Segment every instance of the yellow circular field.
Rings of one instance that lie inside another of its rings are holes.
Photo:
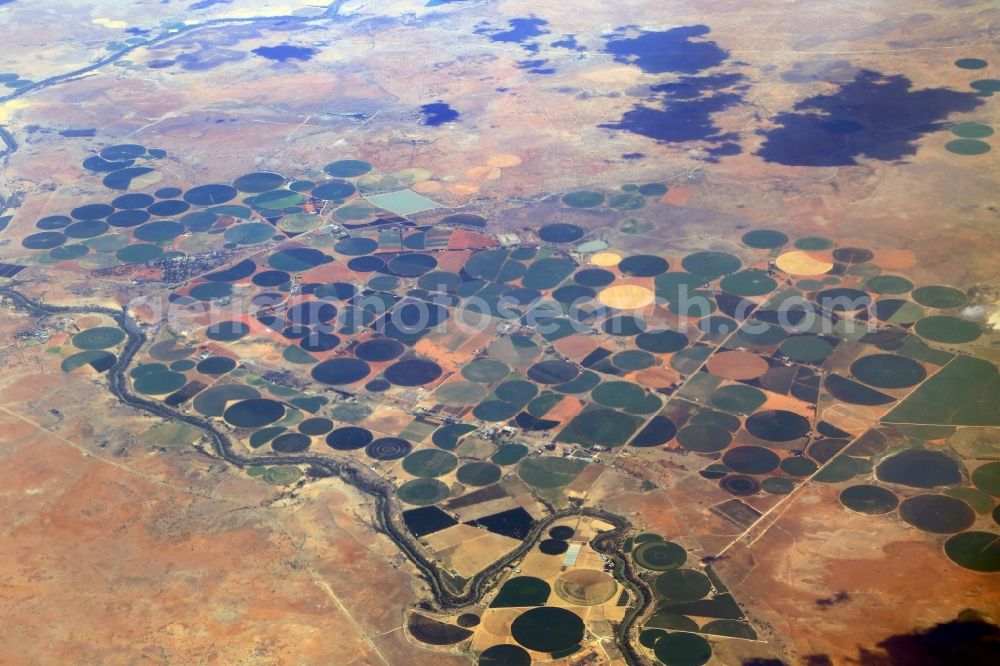
[[[574,569],[560,575],[555,582],[554,589],[557,595],[565,601],[571,604],[583,606],[594,606],[605,602],[611,599],[617,591],[618,587],[613,577],[601,571],[584,569]]]
[[[792,275],[803,275],[808,276],[824,274],[831,270],[834,267],[832,262],[804,251],[797,250],[784,253],[775,260],[775,264],[783,271]]]
[[[598,252],[590,257],[590,264],[600,267],[610,267],[617,266],[621,260],[620,256],[612,252]]]
[[[654,292],[649,288],[637,285],[619,285],[606,288],[598,294],[598,300],[606,306],[624,310],[644,307],[654,302]]]

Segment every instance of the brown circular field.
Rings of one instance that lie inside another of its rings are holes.
[[[750,352],[742,351],[729,351],[716,354],[710,358],[707,364],[707,368],[711,374],[731,380],[744,380],[756,378],[764,374],[769,368],[768,363],[762,358]]]
[[[603,571],[583,569],[574,569],[564,573],[556,579],[554,589],[557,595],[566,602],[581,606],[592,606],[601,604],[612,598],[617,591],[618,587],[613,577]]]

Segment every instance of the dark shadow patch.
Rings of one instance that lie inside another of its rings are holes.
[[[881,641],[873,648],[859,648],[858,656],[850,661],[861,666],[940,666],[958,664],[973,666],[993,664],[1000,649],[1000,627],[977,618],[975,611],[964,611],[958,619],[923,630],[916,630],[910,633],[893,635]],[[817,666],[833,663],[826,655],[808,655],[804,663]]]
[[[748,86],[742,73],[721,73],[706,76],[685,76],[674,82],[655,85],[650,88],[654,96],[625,113],[617,123],[600,125],[604,128],[622,130],[648,137],[660,142],[677,142],[702,141],[713,145],[707,149],[711,159],[741,152],[737,134],[733,132],[724,132],[714,123],[712,115],[742,103]]]
[[[845,603],[850,600],[850,595],[845,591],[841,591],[830,597],[816,599],[815,603],[820,609],[825,610],[839,604]]]
[[[578,43],[575,35],[571,34],[564,35],[560,40],[553,41],[549,45],[554,48],[561,48],[574,51],[584,52],[588,49]]]
[[[529,59],[516,62],[517,67],[532,73],[546,75],[555,73],[555,68],[545,66],[549,63],[549,59]]]
[[[421,113],[423,117],[422,124],[430,126],[437,126],[458,120],[460,113],[451,108],[449,104],[440,101],[432,103],[421,105]]]
[[[508,30],[490,28],[483,26],[478,27],[474,30],[475,34],[486,35],[492,41],[496,42],[520,44],[527,53],[538,53],[539,45],[531,39],[551,33],[544,27],[549,24],[545,20],[534,17],[527,18],[515,18],[508,21]]]
[[[606,43],[605,51],[613,55],[617,62],[637,65],[645,72],[657,74],[670,72],[681,74],[696,74],[706,69],[720,65],[728,58],[729,53],[712,41],[691,41],[691,37],[699,37],[709,33],[710,29],[706,24],[673,28],[662,31],[641,31],[634,37],[625,36],[627,28],[620,28],[613,34],[604,36]]]
[[[276,46],[262,46],[251,50],[251,52],[258,56],[271,60],[282,62],[290,60],[308,61],[320,51],[314,48],[299,46],[284,43]]]
[[[209,8],[215,5],[231,4],[232,0],[200,0],[188,6],[188,10],[195,11]]]
[[[903,75],[887,75],[869,70],[861,70],[851,82],[841,84],[835,93],[814,96],[796,103],[793,111],[780,113],[772,119],[775,128],[763,133],[765,141],[756,154],[768,162],[797,166],[845,166],[857,164],[856,157],[862,157],[886,161],[899,160],[916,153],[918,140],[924,135],[943,128],[950,113],[971,111],[984,103],[973,93],[959,92],[943,88],[912,89],[912,81]]]

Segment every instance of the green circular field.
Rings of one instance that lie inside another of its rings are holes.
[[[627,381],[609,381],[598,385],[591,393],[592,399],[599,404],[616,409],[622,409],[628,413],[641,414],[649,413],[659,410],[663,403],[654,394],[648,394],[641,386]]]
[[[220,384],[212,387],[198,394],[193,401],[193,407],[200,413],[206,416],[223,416],[227,403],[232,401],[259,398],[261,393],[252,387],[242,384]]]
[[[777,287],[777,282],[764,271],[757,269],[747,269],[742,271],[728,275],[720,281],[720,287],[725,291],[735,295],[748,297],[759,296],[769,293]]]
[[[975,521],[975,513],[966,503],[958,499],[944,495],[918,495],[902,501],[899,506],[899,514],[902,520],[921,530],[932,533],[945,534],[959,532],[967,529],[972,526]]]
[[[685,347],[689,344],[689,338],[684,334],[676,331],[668,330],[661,330],[659,331],[649,331],[643,332],[636,336],[635,340],[635,344],[639,349],[656,354],[677,352]]]
[[[496,422],[505,421],[515,416],[520,410],[522,405],[501,400],[488,399],[478,404],[473,410],[472,414],[475,418],[483,421]]]
[[[493,463],[503,466],[509,466],[517,463],[526,456],[529,450],[525,445],[514,443],[512,444],[504,444],[500,446],[490,459]]]
[[[805,334],[789,337],[781,343],[778,351],[794,361],[806,363],[818,363],[824,361],[833,350],[833,345],[827,340],[814,335]]]
[[[297,467],[288,465],[281,465],[267,468],[262,475],[262,479],[269,484],[274,485],[288,485],[298,480],[302,475],[301,469]]]
[[[958,59],[954,62],[955,66],[962,69],[976,70],[985,68],[989,65],[987,61],[979,58],[969,57]]]
[[[258,222],[248,222],[231,226],[227,228],[223,235],[227,241],[240,245],[258,244],[268,240],[276,234],[276,229],[270,224]]]
[[[961,138],[974,139],[981,139],[994,135],[994,129],[990,126],[978,123],[973,123],[963,123],[952,126],[951,130],[953,134]]]
[[[329,163],[323,168],[324,172],[331,176],[341,178],[354,177],[364,175],[372,170],[372,165],[364,161],[353,159],[345,159]]]
[[[699,423],[685,426],[678,431],[676,438],[679,444],[688,450],[701,453],[707,453],[721,451],[728,447],[732,440],[732,435],[730,431],[718,425],[710,423]]]
[[[657,360],[653,355],[646,351],[640,350],[627,350],[617,353],[612,356],[611,360],[614,366],[626,372],[632,372],[648,368],[657,364]]]
[[[759,229],[748,232],[742,236],[741,241],[747,246],[758,249],[775,249],[781,247],[789,242],[789,237],[785,234],[778,231],[767,229]]]
[[[857,359],[851,366],[850,371],[853,376],[865,383],[878,388],[895,389],[911,387],[923,381],[927,375],[925,368],[919,363],[909,358],[887,354],[874,354]]]
[[[254,172],[239,177],[234,180],[233,185],[240,191],[248,193],[258,193],[278,188],[284,184],[285,179],[281,174],[270,172]]]
[[[504,382],[496,387],[494,392],[498,398],[505,401],[516,403],[525,404],[532,399],[538,394],[538,387],[530,381],[519,379]]]
[[[531,650],[550,653],[568,649],[579,644],[584,635],[584,622],[578,615],[567,609],[548,606],[544,606],[526,611],[517,617],[511,625],[511,634],[518,643]]]
[[[977,139],[969,139],[961,138],[950,141],[945,144],[945,148],[950,152],[961,155],[970,156],[985,154],[991,150],[990,144]]]
[[[950,309],[964,306],[967,303],[968,299],[965,293],[955,288],[941,285],[929,285],[916,288],[912,293],[912,298],[918,303],[927,307],[942,309]]]
[[[115,327],[96,327],[79,332],[73,336],[72,341],[73,345],[80,349],[89,350],[96,350],[105,349],[116,346],[125,339],[125,334],[122,330]]]
[[[868,279],[865,284],[869,290],[882,294],[896,295],[906,293],[912,290],[915,285],[907,279],[899,276],[889,275],[879,275]]]
[[[112,353],[100,350],[86,350],[70,355],[61,362],[60,367],[63,372],[71,372],[85,365],[89,365],[94,370],[98,372],[103,372],[111,368],[118,358]]]
[[[507,376],[510,372],[510,368],[502,362],[489,359],[477,359],[463,366],[461,373],[463,377],[468,380],[479,383],[489,384],[499,380]]]
[[[856,485],[844,489],[840,495],[840,500],[843,505],[850,510],[868,515],[878,515],[887,513],[896,509],[899,503],[897,496],[889,490],[878,486],[870,485]]]
[[[205,337],[211,340],[227,342],[239,339],[247,335],[250,330],[248,325],[239,321],[230,321],[226,322],[220,322],[212,325],[205,330]]]
[[[562,203],[568,206],[576,208],[591,208],[601,205],[605,199],[604,195],[598,192],[582,190],[566,193],[561,199]]]
[[[403,460],[402,466],[405,471],[413,476],[420,477],[437,477],[445,475],[454,470],[458,463],[457,458],[447,451],[439,449],[425,449],[414,452]]]
[[[809,459],[804,457],[793,457],[784,458],[778,467],[785,473],[797,477],[804,477],[809,476],[815,472],[818,467],[816,463]]]
[[[990,573],[1000,571],[1000,535],[988,532],[972,531],[951,536],[945,544],[945,552],[950,559],[960,566],[974,571]]]
[[[860,470],[860,464],[858,460],[846,455],[841,455],[831,460],[813,477],[817,482],[834,484],[844,482],[856,476]]]
[[[952,457],[941,451],[913,448],[905,450],[883,459],[876,468],[876,475],[879,480],[919,488],[931,488],[959,483],[962,479],[962,465]]]
[[[473,461],[460,466],[456,474],[456,478],[460,483],[470,486],[486,486],[496,482],[500,479],[502,472],[500,468],[495,464],[479,461]]]
[[[688,569],[675,569],[664,572],[657,577],[654,586],[656,592],[668,599],[675,601],[693,601],[704,598],[712,589],[711,582],[707,576],[700,572]]]
[[[711,621],[705,624],[701,629],[701,633],[719,636],[724,636],[749,640],[757,640],[757,633],[747,624],[737,620],[721,619]]]
[[[657,571],[666,571],[678,568],[686,562],[687,558],[686,550],[681,546],[675,543],[667,541],[644,542],[632,551],[632,557],[636,564],[650,570]]]
[[[567,243],[575,241],[579,239],[584,235],[584,231],[579,226],[565,223],[550,223],[539,228],[538,233],[540,239],[547,242],[558,243]]]
[[[645,629],[640,633],[638,639],[641,646],[652,649],[657,641],[661,638],[666,636],[667,632],[662,629],[657,629]]]
[[[279,402],[264,398],[254,398],[238,402],[226,408],[223,416],[224,420],[234,426],[244,428],[257,428],[276,422],[285,415],[285,407]]]
[[[752,413],[766,402],[767,396],[761,391],[753,387],[742,384],[733,384],[716,389],[709,397],[709,401],[714,407],[729,412],[746,415]]]
[[[776,469],[780,462],[779,456],[769,449],[757,446],[745,445],[729,449],[723,456],[722,462],[733,471],[743,474],[762,474]]]
[[[700,666],[708,661],[712,655],[711,647],[706,639],[696,634],[683,632],[672,632],[657,641],[654,647],[654,654],[659,661],[667,666]]]
[[[443,404],[450,406],[459,406],[476,403],[484,399],[488,394],[488,390],[481,385],[476,383],[461,380],[459,381],[451,381],[440,386],[434,391],[434,397]]]
[[[150,242],[157,242],[170,240],[185,232],[185,227],[180,223],[170,220],[157,220],[159,221],[150,222],[135,228],[132,235],[138,240]]]
[[[183,374],[167,370],[162,371],[150,372],[134,378],[133,387],[136,392],[149,395],[160,395],[174,392],[184,386],[187,381],[186,376]]]
[[[808,236],[796,240],[793,246],[800,250],[810,251],[815,251],[826,250],[833,246],[833,242],[827,238],[815,236]]]
[[[741,261],[736,257],[727,253],[711,251],[703,251],[686,256],[682,261],[682,266],[687,272],[705,279],[710,279],[736,272],[741,267]]]
[[[397,489],[397,496],[401,502],[417,506],[428,506],[446,499],[449,494],[449,487],[439,480],[431,478],[418,478],[405,483]]]
[[[551,587],[546,581],[530,576],[516,576],[509,579],[503,584],[491,603],[490,608],[544,606],[551,593]]]
[[[925,317],[917,322],[914,329],[920,336],[932,341],[948,344],[962,344],[977,340],[982,334],[982,330],[977,323],[955,317],[943,315]]]
[[[530,666],[531,662],[531,657],[529,653],[520,646],[508,644],[499,644],[486,649],[479,655],[478,666]]]
[[[583,461],[573,459],[557,457],[532,457],[522,461],[518,468],[518,473],[522,480],[535,488],[556,488],[566,486],[574,480],[586,465]]]
[[[115,256],[118,260],[127,263],[145,263],[161,257],[165,252],[160,246],[150,243],[136,243],[124,247],[116,251]]]
[[[476,430],[476,427],[470,424],[465,424],[457,423],[455,424],[447,424],[437,429],[432,436],[432,442],[440,448],[447,450],[454,450],[463,436]]]
[[[995,497],[1000,497],[1000,462],[989,462],[977,468],[972,474],[972,482],[978,489],[986,493]]]

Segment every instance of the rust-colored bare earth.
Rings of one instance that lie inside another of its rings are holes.
[[[374,664],[403,662],[409,649],[401,637],[402,610],[426,594],[400,566],[398,549],[371,529],[366,497],[332,478],[295,491],[264,486],[193,449],[156,447],[138,437],[156,421],[116,405],[99,383],[37,366],[37,353],[21,351],[6,358],[8,368],[35,366],[32,383],[4,382],[0,422],[4,435],[2,483],[5,518],[1,551],[4,636],[0,660],[9,663],[131,663],[141,659],[162,663]],[[97,420],[87,417],[98,409],[107,416]],[[366,580],[380,580],[377,588],[357,583]],[[4,335],[13,334],[12,321],[6,321]]]
[[[0,664],[480,665],[969,666],[1000,663],[1000,59],[996,2],[691,2],[542,3],[530,0],[248,0],[153,3],[0,1],[0,583]],[[778,321],[792,301],[810,306],[816,322]],[[404,331],[413,310],[430,303],[435,321]],[[684,309],[692,295],[708,309]]]

